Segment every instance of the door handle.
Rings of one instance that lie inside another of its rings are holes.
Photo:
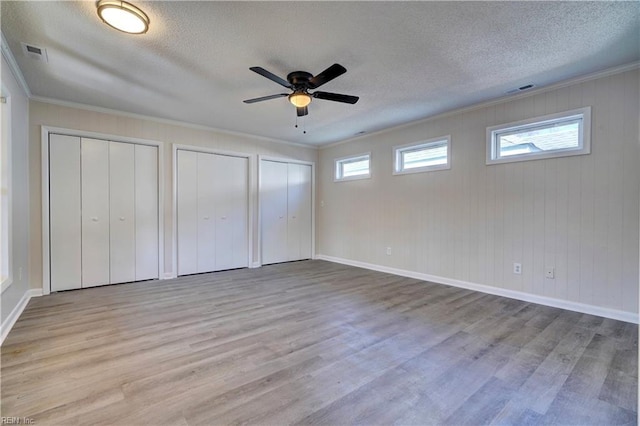
[[[119,217],[120,222],[121,221],[124,221],[125,219],[125,217],[121,217],[123,216]]]
[[[98,217],[93,217],[90,219],[94,222],[98,222]]]

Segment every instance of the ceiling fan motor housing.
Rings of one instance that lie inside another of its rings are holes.
[[[288,74],[287,80],[290,84],[294,86],[294,90],[308,89],[308,84],[313,75],[307,72],[301,71],[295,71]]]

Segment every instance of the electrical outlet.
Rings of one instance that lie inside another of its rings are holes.
[[[548,279],[554,279],[555,277],[555,268],[551,267],[545,269],[545,277]]]
[[[513,273],[518,275],[522,274],[522,265],[519,263],[513,263]]]
[[[390,256],[392,253],[392,249],[391,247],[387,247],[386,250],[386,255]]]

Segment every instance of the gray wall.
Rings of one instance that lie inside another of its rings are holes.
[[[325,148],[320,151],[317,252],[323,255],[562,300],[633,313],[638,313],[639,213],[640,161],[638,118],[640,113],[639,70],[630,71],[443,116]],[[485,166],[486,127],[577,108],[592,105],[592,153],[588,155]],[[392,147],[448,134],[452,136],[452,170],[392,176]],[[337,183],[333,181],[333,159],[363,152],[372,152],[372,179]],[[544,268],[555,267],[555,280],[545,279]],[[512,274],[513,262],[522,263],[522,275]],[[385,255],[385,247],[392,247],[392,256]]]
[[[165,178],[162,184],[164,189],[164,264],[166,273],[175,273],[172,268],[173,234],[173,214],[172,197],[173,185],[171,144],[178,144],[198,146],[226,151],[316,162],[318,153],[317,149],[276,142],[258,138],[184,126],[128,116],[52,104],[31,100],[30,105],[30,139],[29,144],[31,213],[30,218],[31,232],[30,251],[33,261],[31,265],[32,288],[42,288],[42,213],[41,148],[41,126],[48,126],[127,137],[146,139],[164,143],[164,162]],[[254,217],[253,230],[254,257],[258,254],[257,213]],[[251,193],[254,198],[254,208],[257,208],[257,180],[251,183]]]
[[[21,88],[3,56],[2,61],[1,76],[3,88],[9,93],[9,100],[11,111],[11,154],[12,230],[11,253],[13,281],[0,297],[1,301],[1,316],[2,325],[30,287],[29,266],[30,262],[28,249],[29,233],[29,192],[28,157],[28,130],[29,102],[27,96]]]

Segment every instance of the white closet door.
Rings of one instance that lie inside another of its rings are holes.
[[[76,137],[51,134],[49,143],[50,227],[50,274],[51,291],[57,291],[81,288],[82,284],[81,190],[80,183],[81,164],[80,149],[80,138]]]
[[[292,261],[296,260],[309,259],[311,256],[311,184],[311,166],[307,165],[290,163],[288,166],[288,194],[287,198],[288,206],[288,232],[287,236],[288,244],[288,260]]]
[[[215,252],[216,270],[223,270],[244,267],[248,266],[248,236],[247,232],[248,220],[248,158],[219,155],[215,155],[215,164],[213,180],[214,188],[214,198],[216,202],[216,219]]]
[[[109,182],[110,204],[110,283],[130,282],[135,280],[135,255],[136,251],[135,242],[136,225],[135,220],[135,146],[129,143],[109,142]]]
[[[261,165],[260,201],[261,219],[262,264],[268,264],[288,261],[287,222],[287,198],[288,164],[279,162],[262,160]]]
[[[101,140],[81,138],[81,167],[82,181],[81,185],[82,201],[82,287],[90,287],[110,283],[109,216],[109,142]]]
[[[177,207],[178,275],[198,273],[197,264],[198,219],[197,200],[197,153],[189,151],[177,150]]]
[[[135,280],[145,280],[159,278],[159,243],[158,238],[159,232],[158,175],[158,150],[157,146],[135,145],[135,265]]]
[[[197,153],[197,206],[198,216],[197,229],[198,233],[197,238],[197,273],[215,271],[216,260],[215,258],[216,220],[216,211],[215,188],[214,184],[216,163],[216,156],[212,154],[202,153]]]

